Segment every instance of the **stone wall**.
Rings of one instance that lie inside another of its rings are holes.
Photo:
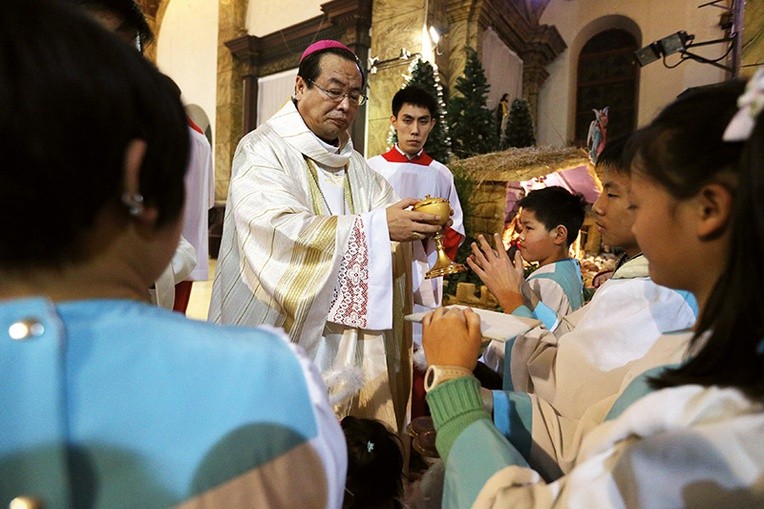
[[[422,48],[421,39],[421,28],[424,22],[424,0],[414,0],[402,3],[398,0],[375,0],[372,5],[372,28],[370,55],[377,58],[376,73],[369,76],[369,94],[366,153],[368,158],[386,151],[390,126],[391,106],[391,98],[404,84],[404,78],[412,59],[400,59],[402,48],[413,54],[419,54]]]
[[[466,201],[470,213],[465,222],[465,227],[471,236],[475,237],[480,234],[490,237],[495,233],[503,231],[504,227],[506,196],[506,182],[500,181],[484,181],[474,187],[472,193],[468,196],[459,198]]]
[[[741,75],[748,77],[752,76],[758,67],[764,64],[764,2],[758,1],[749,1],[745,3],[744,16],[743,36],[741,47]]]

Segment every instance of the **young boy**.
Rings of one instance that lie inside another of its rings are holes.
[[[389,120],[397,132],[398,142],[387,152],[367,160],[370,167],[386,179],[401,198],[410,197],[423,199],[426,195],[448,199],[453,212],[451,226],[445,229],[443,242],[446,254],[453,260],[465,236],[462,210],[451,170],[427,154],[424,149],[429,135],[437,121],[438,110],[436,100],[424,90],[414,86],[407,86],[396,93],[392,100],[392,115]],[[435,243],[432,239],[426,239],[421,242],[413,242],[412,274],[413,282],[414,312],[428,311],[441,305],[443,290],[443,277],[425,279],[425,275],[437,258]],[[425,415],[423,379],[424,371],[415,366],[414,371],[412,407],[411,417]],[[413,340],[417,348],[421,343],[421,324],[413,324]]]
[[[432,130],[436,125],[438,113],[436,100],[426,91],[414,86],[407,86],[396,93],[392,100],[392,114],[390,121],[397,134],[398,141],[388,152],[371,158],[367,161],[370,167],[386,178],[401,197],[410,197],[423,198],[427,195],[448,199],[453,211],[451,218],[454,223],[444,231],[444,246],[449,257],[454,260],[458,248],[465,236],[461,205],[456,190],[452,173],[445,165],[435,160],[425,152],[424,147]]]
[[[479,247],[473,242],[472,253],[467,262],[497,299],[505,313],[539,319],[547,330],[554,331],[561,321],[562,317],[583,306],[583,285],[578,261],[569,257],[569,247],[576,239],[585,215],[584,200],[580,195],[573,195],[562,187],[554,186],[533,191],[520,201],[518,252],[513,263],[503,252],[500,236],[495,235],[496,251],[491,250],[483,236],[478,237]],[[484,352],[483,361],[491,368],[500,373],[503,367],[505,343],[493,340]],[[538,263],[539,267],[524,281],[523,260]]]
[[[465,238],[462,210],[451,171],[443,164],[435,160],[423,150],[428,138],[437,121],[438,110],[436,100],[424,90],[414,86],[407,86],[396,93],[392,100],[392,115],[389,119],[397,134],[398,141],[388,152],[371,158],[367,162],[371,168],[385,177],[401,198],[410,197],[423,199],[426,195],[448,199],[453,212],[451,226],[446,228],[443,241],[446,254],[453,260],[459,247]],[[424,311],[440,306],[442,297],[442,278],[424,279],[425,274],[436,260],[435,241],[427,240],[420,246],[414,245],[414,279],[415,311]]]

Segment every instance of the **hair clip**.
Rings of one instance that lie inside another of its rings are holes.
[[[726,128],[722,140],[730,142],[735,142],[744,141],[748,139],[754,127],[756,118],[764,107],[764,69],[759,69],[747,83],[745,91],[739,98],[737,102],[739,109]]]
[[[139,215],[143,212],[144,208],[143,203],[145,198],[139,193],[129,192],[127,191],[122,194],[121,199],[122,203],[128,208],[128,213],[134,217]]]
[[[367,452],[371,453],[374,449],[375,445],[374,442],[368,440],[366,445],[367,447]]]

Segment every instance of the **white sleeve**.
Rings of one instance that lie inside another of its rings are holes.
[[[450,183],[449,202],[453,211],[451,218],[453,222],[451,228],[463,236],[466,236],[463,221],[463,213],[462,209],[453,178],[451,178]]]
[[[190,274],[197,264],[196,249],[185,238],[181,236],[178,245],[171,261],[160,276],[155,282],[154,289],[151,293],[152,301],[160,307],[167,309],[173,309],[175,294],[175,285],[185,280]]]
[[[393,280],[391,246],[385,208],[379,208],[358,216],[357,225],[349,240],[349,245],[344,254],[338,280],[335,284],[333,302],[328,315],[328,321],[371,330],[387,330],[392,328],[392,284]]]

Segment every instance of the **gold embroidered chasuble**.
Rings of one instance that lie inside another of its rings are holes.
[[[381,419],[394,429],[401,431],[407,420],[411,367],[410,361],[411,329],[402,316],[411,309],[410,246],[389,241],[385,208],[398,200],[387,181],[369,168],[346,134],[341,141],[339,149],[330,150],[308,129],[291,100],[270,120],[242,139],[235,153],[217,269],[212,292],[209,319],[219,323],[283,327],[291,339],[306,350],[325,377],[339,417],[348,414]],[[326,180],[343,182],[336,190],[325,184]]]

